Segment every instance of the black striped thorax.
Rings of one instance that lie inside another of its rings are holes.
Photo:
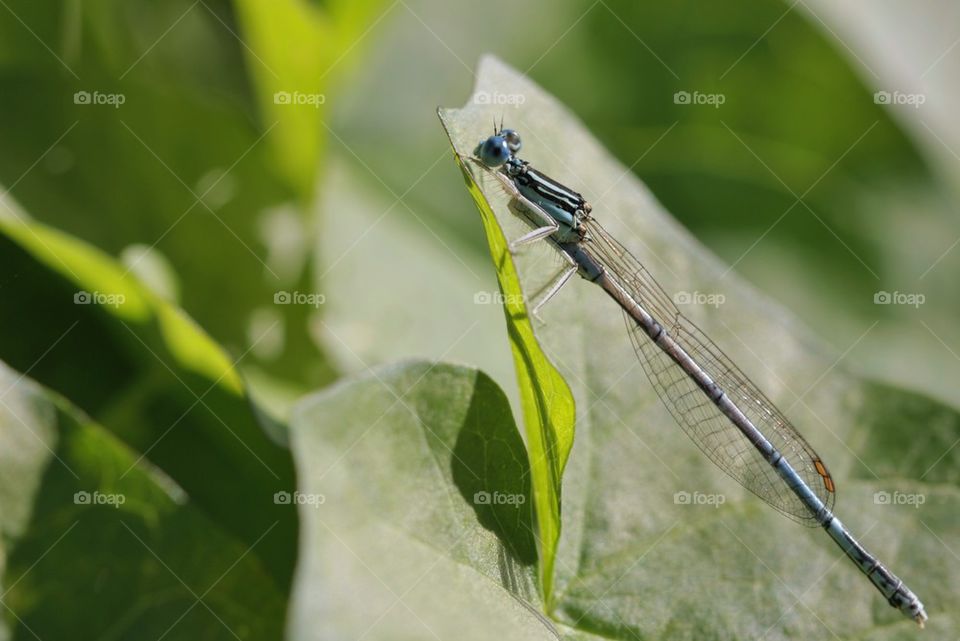
[[[527,161],[517,161],[508,168],[508,173],[518,186],[526,188],[571,214],[575,214],[579,211],[588,211],[587,204],[584,198],[577,192],[533,168]]]

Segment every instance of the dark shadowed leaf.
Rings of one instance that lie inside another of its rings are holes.
[[[468,639],[555,639],[551,624],[543,617],[536,582],[536,556],[528,459],[504,394],[488,376],[469,368],[419,362],[373,370],[361,378],[340,384],[300,403],[294,413],[291,436],[300,472],[301,562],[295,591],[290,636],[295,639]]]
[[[280,639],[285,615],[284,587],[277,584],[261,553],[271,546],[286,545],[275,524],[265,526],[255,541],[245,542],[210,518],[164,473],[140,461],[140,455],[64,400],[0,362],[0,515],[3,612],[0,621],[0,637],[15,639],[101,639],[240,640]]]

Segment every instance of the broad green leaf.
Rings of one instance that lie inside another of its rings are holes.
[[[547,323],[533,327],[537,344],[562,373],[576,399],[576,437],[563,479],[562,530],[556,561],[551,616],[567,629],[616,639],[793,638],[880,638],[913,633],[915,624],[894,611],[822,531],[806,529],[784,518],[712,466],[683,434],[654,393],[629,343],[618,307],[598,288],[578,279],[568,285],[540,312]],[[685,309],[793,420],[826,461],[838,485],[837,516],[926,601],[934,636],[956,629],[959,620],[948,604],[957,600],[960,589],[949,566],[953,550],[960,548],[960,528],[954,518],[960,498],[954,477],[960,454],[951,446],[960,436],[958,413],[927,398],[876,385],[848,370],[840,356],[781,308],[735,277],[662,209],[647,189],[595,142],[569,111],[523,76],[490,57],[482,62],[474,96],[463,109],[441,112],[455,150],[466,156],[489,131],[494,116],[524,135],[523,157],[542,171],[584,193],[599,221],[628,247]],[[502,282],[528,302],[563,265],[543,242],[496,261]],[[491,176],[466,163],[468,186],[480,194],[481,217],[495,216],[494,256],[502,256],[502,238],[516,238],[529,227],[510,212],[506,195]],[[477,98],[481,95],[523,96],[522,106],[508,110]],[[507,316],[511,334],[526,320],[525,302]],[[533,378],[529,382],[547,399],[555,382]]]
[[[284,628],[285,590],[273,580],[261,553],[271,546],[287,544],[274,526],[266,525],[253,547],[209,518],[167,475],[140,460],[140,455],[63,399],[0,363],[0,559],[4,610],[0,614],[0,637],[14,639],[243,639],[280,639]]]
[[[528,459],[504,394],[491,379],[476,370],[438,363],[415,362],[372,370],[358,379],[345,381],[301,402],[295,410],[290,435],[298,466],[300,484],[297,499],[303,530],[298,576],[293,599],[289,637],[296,640],[323,639],[543,639],[555,638],[551,624],[539,613],[542,608],[536,585],[536,561]]]
[[[327,259],[319,266],[317,279],[323,282],[325,296],[323,325],[328,349],[338,371],[350,374],[366,371],[371,364],[396,362],[410,358],[469,363],[488,374],[505,388],[516,412],[520,412],[510,348],[502,340],[504,324],[493,271],[486,256],[478,257],[457,245],[439,241],[402,205],[369,189],[360,170],[350,168],[345,159],[333,156],[321,187],[320,207],[325,211],[350,213],[326,218],[318,252]],[[462,217],[475,220],[474,211],[465,208]]]
[[[274,493],[294,487],[293,466],[283,430],[259,411],[249,398],[232,359],[181,311],[152,293],[119,265],[94,248],[63,233],[19,217],[0,217],[0,290],[4,299],[0,312],[0,359],[64,396],[93,417],[123,443],[176,482],[207,517],[241,541],[251,545],[273,523],[274,544],[255,550],[272,577],[275,589],[286,592],[293,572],[297,526],[295,514],[272,502]]]

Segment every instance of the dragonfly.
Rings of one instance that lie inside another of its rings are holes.
[[[654,389],[682,429],[714,464],[775,509],[803,525],[822,528],[892,605],[922,628],[928,616],[920,599],[857,540],[833,513],[837,486],[823,461],[787,418],[704,332],[684,316],[648,270],[595,220],[591,205],[577,192],[541,172],[518,156],[522,143],[518,132],[501,125],[466,158],[494,176],[533,229],[509,243],[510,252],[517,252],[522,246],[544,240],[557,250],[566,265],[545,288],[531,313],[539,319],[538,311],[576,274],[602,288],[622,309],[631,343]]]

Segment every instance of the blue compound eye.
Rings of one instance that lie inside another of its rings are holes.
[[[520,135],[515,130],[509,129],[504,129],[499,134],[506,140],[508,148],[513,154],[515,154],[520,151],[522,145]]]
[[[492,136],[481,143],[476,153],[480,160],[489,167],[493,168],[501,166],[512,156],[507,141],[503,136]]]

